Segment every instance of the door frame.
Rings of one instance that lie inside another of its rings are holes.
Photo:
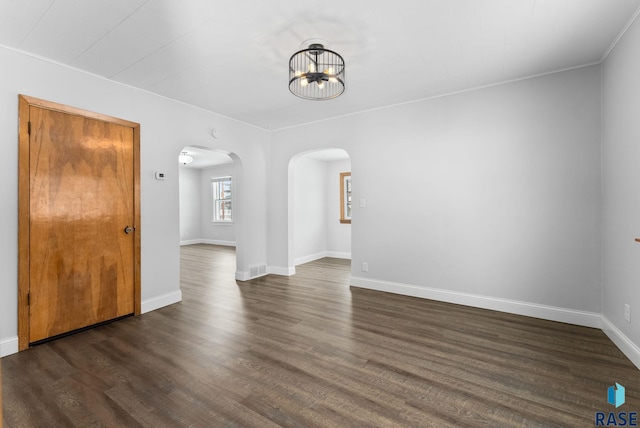
[[[18,344],[19,352],[29,347],[30,320],[29,315],[30,267],[30,169],[30,142],[29,125],[30,107],[37,107],[106,122],[113,123],[132,128],[133,132],[133,153],[134,163],[133,167],[134,251],[134,314],[138,316],[141,312],[141,237],[140,228],[141,224],[140,209],[140,124],[133,122],[48,101],[20,94],[19,98],[18,139],[18,283]]]

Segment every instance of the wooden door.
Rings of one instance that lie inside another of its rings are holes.
[[[28,155],[21,150],[21,181],[27,174],[22,171],[24,157],[28,157],[28,238],[21,233],[20,246],[27,245],[28,261],[20,260],[20,273],[29,275],[27,280],[20,278],[20,284],[27,282],[28,335],[25,343],[20,343],[21,349],[31,343],[130,314],[139,313],[139,209],[138,205],[137,128],[130,123],[55,105],[21,105],[21,116],[28,113]]]

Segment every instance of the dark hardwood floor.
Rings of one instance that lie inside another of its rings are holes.
[[[181,281],[184,302],[136,317],[130,318],[54,341],[2,359],[3,415],[4,427],[259,427],[280,426],[303,427],[427,426],[442,427],[509,427],[594,426],[595,412],[640,411],[640,373],[600,330],[348,287],[349,261],[328,258],[298,267],[295,277],[270,276],[242,283],[234,281],[235,255],[232,248],[202,245],[183,246]],[[626,404],[617,409],[607,403],[607,388],[616,382],[626,386]]]

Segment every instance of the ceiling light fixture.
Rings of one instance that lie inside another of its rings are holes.
[[[326,100],[336,98],[345,91],[345,66],[344,59],[338,53],[324,48],[324,44],[316,43],[311,43],[307,49],[300,50],[291,56],[289,63],[289,90],[298,97],[310,100]]]
[[[179,157],[178,159],[179,163],[183,164],[185,165],[190,163],[194,160],[192,156],[187,155],[187,151],[183,151]]]

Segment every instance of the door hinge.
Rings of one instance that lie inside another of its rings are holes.
[[[27,305],[30,306],[30,293],[28,293],[27,296]]]
[[[30,136],[31,132],[31,123],[29,120],[28,125],[28,133]]]

